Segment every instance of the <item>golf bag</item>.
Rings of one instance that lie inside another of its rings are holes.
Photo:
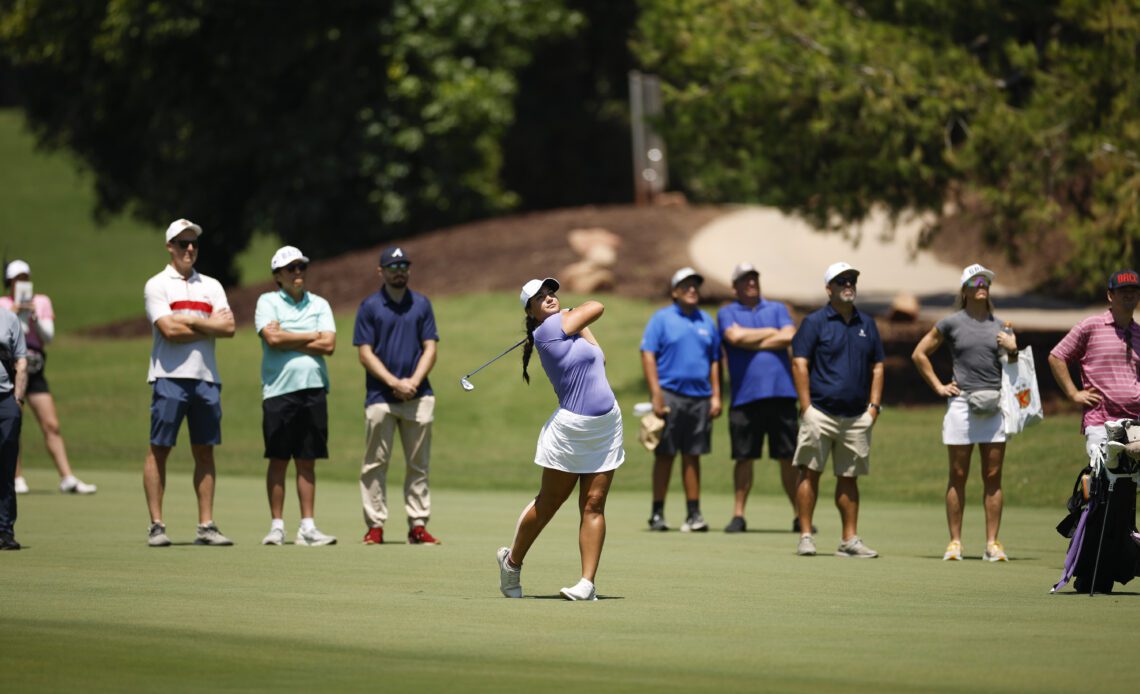
[[[1120,420],[1108,423],[1109,441],[1103,444],[1102,455],[1083,470],[1078,477],[1068,504],[1069,513],[1056,528],[1060,534],[1071,539],[1061,579],[1053,588],[1054,593],[1075,577],[1074,587],[1077,592],[1111,593],[1114,582],[1125,584],[1140,573],[1140,547],[1135,540],[1137,482],[1140,478],[1140,420]]]

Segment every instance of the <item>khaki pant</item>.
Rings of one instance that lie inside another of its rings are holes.
[[[834,472],[837,477],[857,477],[869,474],[869,458],[873,420],[869,411],[855,417],[844,417],[830,415],[810,406],[802,417],[793,464],[799,467],[806,467],[816,472],[822,472],[829,456],[833,459]]]
[[[411,526],[425,524],[430,516],[430,496],[428,484],[431,432],[435,400],[434,396],[430,395],[404,402],[378,403],[366,407],[366,449],[360,476],[364,518],[368,527],[383,527],[388,517],[386,482],[389,462],[391,458],[395,432],[398,427],[406,461],[406,472],[404,484],[405,511]]]

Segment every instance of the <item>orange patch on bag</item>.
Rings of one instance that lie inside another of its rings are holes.
[[[1022,409],[1029,407],[1031,402],[1031,389],[1026,389],[1016,393],[1016,395],[1019,405]]]

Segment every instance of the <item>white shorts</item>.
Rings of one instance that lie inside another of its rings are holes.
[[[595,473],[617,469],[624,461],[623,428],[620,410],[616,401],[613,407],[607,414],[590,417],[576,414],[562,408],[556,410],[540,431],[536,448],[535,463],[543,467],[579,474]]]
[[[948,406],[943,423],[942,437],[944,445],[965,445],[985,443],[1001,443],[1006,441],[1003,416],[1000,410],[994,415],[984,417],[971,413],[968,408],[967,399],[964,395],[947,398]]]

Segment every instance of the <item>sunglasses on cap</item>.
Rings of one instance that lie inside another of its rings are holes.
[[[832,280],[832,284],[842,287],[857,287],[857,278],[846,276],[841,276]]]
[[[179,239],[174,241],[177,246],[183,250],[187,250],[193,244],[196,249],[200,247],[198,239]]]
[[[295,272],[302,272],[307,270],[308,263],[302,262],[292,263],[280,269],[283,271],[292,273]]]
[[[392,263],[384,266],[384,269],[388,270],[397,271],[407,271],[410,267],[410,263],[406,262],[400,262],[396,263]]]

